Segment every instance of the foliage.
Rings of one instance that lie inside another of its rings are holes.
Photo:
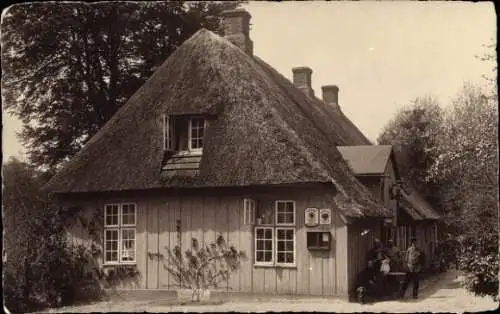
[[[498,297],[498,265],[499,261],[498,250],[498,141],[498,105],[497,98],[488,96],[488,91],[483,88],[466,83],[463,88],[446,111],[441,135],[439,139],[438,156],[429,171],[429,180],[437,181],[442,187],[442,200],[446,215],[446,222],[450,228],[460,235],[462,242],[462,249],[459,253],[459,268],[466,273],[464,284],[469,290],[479,295],[490,295],[494,297]]]
[[[45,168],[56,168],[76,153],[114,114],[170,54],[183,42],[202,27],[218,32],[220,11],[237,7],[242,2],[202,1],[170,1],[166,2],[113,2],[93,3],[77,2],[65,3],[55,2],[43,3],[37,2],[18,4],[9,7],[2,17],[2,98],[7,111],[21,119],[23,124],[21,139],[27,150],[31,164]]]
[[[463,241],[459,259],[459,266],[462,271],[465,271],[465,276],[462,284],[470,291],[477,295],[484,296],[488,295],[492,297],[497,301],[499,300],[499,283],[498,279],[499,269],[498,233],[478,239],[474,238],[468,238]]]
[[[404,149],[405,153],[402,174],[428,198],[434,195],[434,208],[438,204],[443,213],[446,229],[462,239],[462,249],[458,252],[459,267],[465,274],[464,286],[478,295],[498,296],[498,194],[498,101],[496,89],[490,89],[466,83],[448,107],[442,111],[437,103],[431,99],[416,101],[412,108],[400,111],[384,130],[378,141],[382,144],[391,144]],[[485,58],[492,59],[491,54]]]
[[[487,75],[483,75],[483,77],[487,82],[496,84],[496,80],[498,68],[497,63],[496,40],[492,38],[489,44],[484,45],[482,46],[488,50],[489,51],[484,53],[480,56],[476,56],[476,58],[480,59],[482,61],[490,63],[492,66],[491,73]]]
[[[43,176],[30,166],[17,160],[13,159],[3,166],[4,182],[3,198],[4,246],[4,296],[6,308],[13,312],[26,312],[50,306],[56,306],[101,296],[101,288],[92,271],[88,269],[89,262],[93,259],[92,252],[81,246],[75,247],[68,243],[65,230],[67,213],[59,208],[51,209],[40,188],[44,184]]]
[[[101,286],[91,271],[87,271],[87,266],[92,259],[91,253],[82,246],[73,246],[68,243],[64,228],[63,215],[59,210],[48,209],[34,216],[28,224],[29,230],[25,236],[19,239],[24,241],[25,250],[22,254],[7,256],[4,269],[5,275],[5,304],[12,312],[24,312],[47,307],[59,306],[100,297],[102,293]]]
[[[445,115],[445,121],[439,143],[439,155],[430,170],[429,177],[433,180],[438,180],[443,187],[443,203],[446,210],[446,221],[462,238],[462,249],[459,255],[459,268],[466,273],[464,284],[466,288],[478,295],[489,295],[493,297],[498,297],[498,273],[499,269],[498,242],[498,107],[497,98],[488,96],[488,92],[482,88],[469,84],[465,84],[462,90],[453,101]]]
[[[443,117],[443,112],[437,100],[431,96],[416,98],[412,103],[399,111],[396,115],[384,128],[377,140],[380,145],[393,145],[401,178],[408,186],[412,186],[425,196],[430,203],[435,206],[439,205],[439,190],[425,179],[430,168],[437,156],[438,140],[442,125]]]
[[[498,111],[496,98],[489,98],[485,96],[485,91],[478,87],[466,84],[461,92],[452,103],[446,112],[442,132],[439,139],[438,156],[430,169],[428,179],[439,182],[442,187],[442,201],[447,214],[447,221],[461,234],[467,237],[480,237],[490,234],[497,233],[498,188]]]
[[[191,247],[186,250],[183,255],[179,246],[175,246],[173,249],[166,247],[167,254],[166,258],[162,255],[150,255],[151,258],[158,258],[164,261],[164,267],[173,277],[177,285],[181,288],[189,289],[193,291],[192,299],[196,301],[200,301],[201,294],[208,289],[218,288],[220,284],[226,282],[230,279],[231,274],[239,269],[241,260],[247,259],[245,252],[241,251],[238,252],[234,246],[228,246],[222,235],[219,235],[214,243],[209,245],[203,244],[201,246],[196,238],[192,239]]]

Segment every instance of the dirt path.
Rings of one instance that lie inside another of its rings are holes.
[[[266,312],[271,311],[282,312],[287,311],[300,312],[304,311],[335,312],[445,312],[459,313],[492,310],[499,306],[490,298],[475,297],[459,287],[457,274],[454,270],[450,271],[439,276],[437,280],[433,280],[424,284],[418,300],[414,300],[408,297],[402,300],[386,301],[364,305],[337,300],[316,298],[296,299],[250,300],[241,300],[228,302],[218,305],[199,305],[173,306],[161,305],[153,301],[137,301],[103,302],[83,306],[62,308],[50,311],[52,313],[75,312],[105,312],[112,311],[120,312],[124,311],[131,312],[226,312]]]

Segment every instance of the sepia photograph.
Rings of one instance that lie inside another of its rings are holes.
[[[438,312],[456,313],[490,311],[499,308],[499,180],[496,16],[494,2],[424,1],[365,1],[97,1],[25,2],[3,8],[1,20],[2,184],[2,282],[3,308],[6,313],[175,312],[368,312],[391,313]]]

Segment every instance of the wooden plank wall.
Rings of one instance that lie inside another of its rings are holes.
[[[296,268],[254,267],[254,226],[244,224],[243,215],[243,196],[166,196],[122,201],[134,201],[137,206],[137,232],[136,236],[137,254],[137,266],[141,274],[136,284],[120,287],[126,289],[177,289],[176,282],[163,266],[163,262],[151,257],[149,253],[159,253],[167,257],[166,247],[172,248],[179,243],[176,228],[177,220],[181,221],[180,243],[183,252],[190,247],[192,237],[209,243],[216,240],[217,234],[221,233],[228,243],[247,253],[249,259],[242,262],[240,270],[231,277],[221,288],[237,292],[273,294],[342,295],[346,294],[348,278],[347,252],[348,242],[347,228],[335,209],[330,194],[299,190],[295,191],[270,192],[253,196],[267,198],[270,206],[274,206],[274,199],[292,199],[296,201],[297,214],[296,212],[297,228],[296,239],[297,253]],[[311,252],[306,249],[306,231],[315,229],[328,230],[332,235],[332,250],[328,252]],[[304,228],[304,210],[309,207],[324,208],[332,208],[332,224],[328,226],[320,226],[313,228]]]
[[[352,293],[355,288],[355,283],[357,275],[367,266],[367,255],[369,251],[373,246],[375,238],[380,238],[382,232],[380,222],[374,221],[372,222],[359,222],[348,226],[349,241],[348,246],[348,264],[350,268],[349,270],[348,287],[348,293]],[[364,235],[361,234],[366,228],[370,231]]]

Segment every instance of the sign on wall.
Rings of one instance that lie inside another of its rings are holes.
[[[324,224],[325,225],[327,224],[331,224],[331,209],[326,208],[319,210],[319,218],[320,224]]]
[[[316,226],[318,225],[319,221],[319,213],[317,208],[309,208],[305,209],[305,217],[304,222],[305,220],[305,225],[309,227]]]

